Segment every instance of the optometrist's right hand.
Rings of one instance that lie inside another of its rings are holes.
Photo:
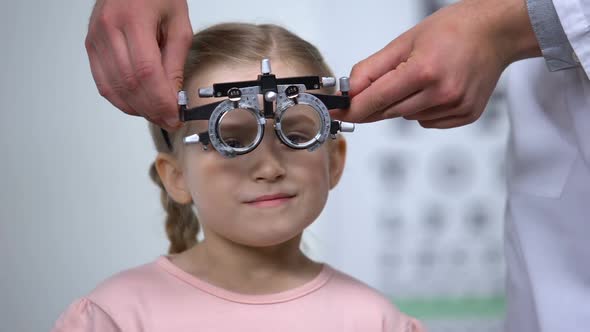
[[[97,0],[91,16],[85,43],[89,58],[92,75],[100,94],[125,113],[144,117],[150,121],[168,130],[174,130],[180,125],[178,117],[177,92],[182,87],[184,62],[192,39],[192,30],[188,14],[187,0]]]
[[[529,19],[525,0],[462,0],[435,13],[392,41],[381,50],[355,65],[350,76],[351,107],[347,110],[339,110],[330,112],[335,119],[351,122],[370,122],[399,117],[418,121],[424,128],[451,128],[469,124],[480,117],[502,72],[509,64],[518,60],[542,55]]]

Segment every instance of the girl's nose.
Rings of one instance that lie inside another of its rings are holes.
[[[269,121],[266,125],[264,137],[258,146],[251,152],[253,161],[254,161],[252,175],[256,181],[265,181],[274,182],[284,178],[286,173],[284,153],[284,147],[274,132],[273,121]]]

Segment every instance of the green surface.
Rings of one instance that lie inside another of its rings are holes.
[[[503,317],[505,310],[505,299],[501,296],[495,297],[473,297],[451,298],[396,299],[391,301],[403,312],[419,319],[460,319],[483,318],[499,318]]]

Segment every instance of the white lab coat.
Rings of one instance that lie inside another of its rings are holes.
[[[508,197],[506,227],[507,301],[506,332],[590,332],[590,80],[590,0],[553,0],[555,7],[567,36],[581,64],[580,68],[549,72],[543,58],[517,62],[508,69],[508,98],[511,126],[508,154]]]

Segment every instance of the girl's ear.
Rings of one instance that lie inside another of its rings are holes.
[[[155,165],[157,172],[169,196],[176,202],[180,204],[187,204],[191,202],[192,198],[185,182],[182,170],[176,158],[167,153],[159,153],[156,158]]]
[[[333,189],[338,183],[340,179],[344,169],[346,156],[347,146],[345,139],[340,134],[336,139],[329,143],[330,163],[330,189]]]

